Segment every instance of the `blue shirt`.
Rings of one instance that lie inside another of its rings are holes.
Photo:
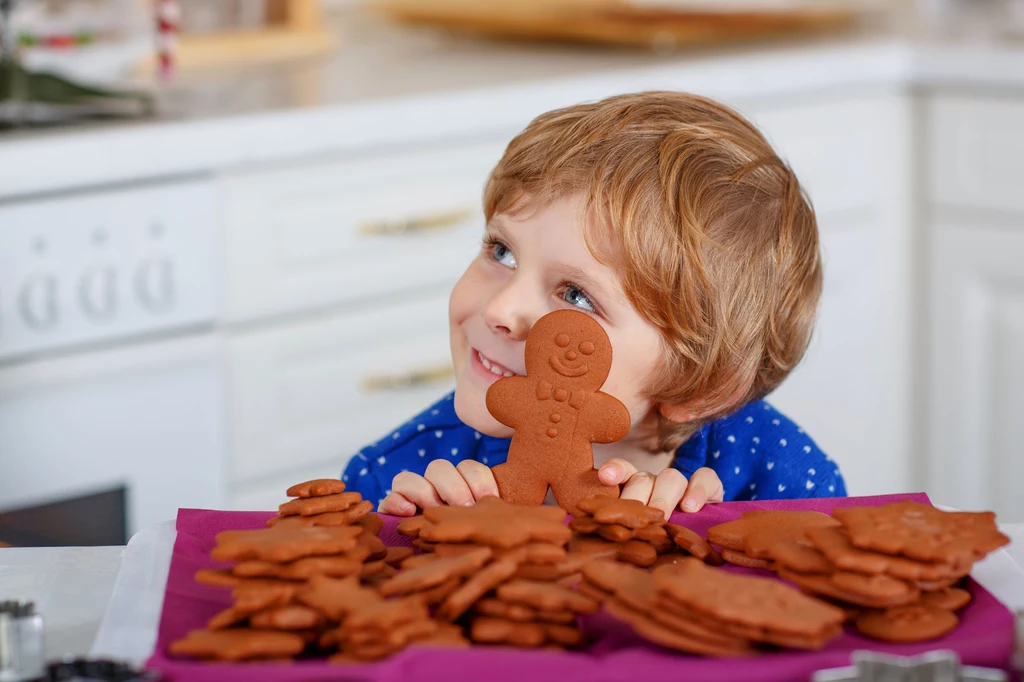
[[[678,448],[671,464],[688,478],[700,467],[708,467],[716,471],[723,483],[725,500],[787,499],[846,496],[845,484],[836,464],[824,454],[804,431],[764,400],[750,403],[725,418],[706,424]],[[506,462],[510,441],[481,434],[460,421],[454,410],[453,393],[448,395],[379,441],[362,449],[350,461],[341,476],[347,488],[378,504],[390,492],[393,478],[400,472],[408,471],[422,475],[431,460],[448,459],[454,464],[470,458],[491,467]]]

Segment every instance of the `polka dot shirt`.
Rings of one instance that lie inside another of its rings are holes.
[[[824,454],[807,434],[789,419],[763,400],[750,403],[731,415],[705,425],[678,448],[672,466],[688,477],[703,466],[714,469],[724,484],[725,500],[756,500],[846,496],[845,484],[836,464]],[[510,441],[480,434],[460,421],[454,410],[453,394],[449,394],[379,441],[360,450],[351,460],[341,475],[348,488],[379,504],[390,491],[392,481],[399,472],[410,471],[421,475],[433,459],[447,459],[454,464],[470,458],[491,467],[506,461]]]

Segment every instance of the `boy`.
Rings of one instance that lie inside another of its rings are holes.
[[[505,461],[512,430],[493,419],[485,407],[486,388],[503,376],[525,373],[524,342],[533,322],[554,309],[571,308],[591,314],[605,329],[615,350],[610,375],[601,390],[624,402],[632,419],[629,434],[619,442],[592,446],[601,481],[607,485],[622,484],[622,498],[638,499],[664,511],[698,511],[706,502],[846,495],[839,470],[796,425],[762,400],[797,365],[809,342],[822,279],[815,216],[796,179],[759,132],[740,115],[713,101],[682,93],[648,91],[543,113],[512,141],[488,180],[483,198],[487,224],[481,252],[451,291],[449,317],[456,390],[382,440],[358,452],[344,472],[343,480],[386,513],[407,516],[434,504],[469,504],[498,490],[490,468]]]

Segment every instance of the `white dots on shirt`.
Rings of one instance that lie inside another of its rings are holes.
[[[437,415],[439,414],[439,410],[435,409],[434,408],[431,412],[431,414],[436,416]]]
[[[806,486],[807,490],[812,490],[815,486],[814,482],[810,480],[806,480]]]
[[[482,438],[482,434],[480,432],[476,431],[474,431],[474,436],[476,440],[480,440]]]
[[[356,456],[360,459],[364,461],[368,461],[363,453],[359,452]]]
[[[776,419],[772,419],[772,424],[776,426],[780,425],[780,420]]]
[[[425,425],[423,424],[419,424],[417,427],[417,431],[421,431],[425,430]]]
[[[440,430],[435,430],[434,433],[435,437],[439,439],[443,437],[443,432]]]
[[[759,444],[760,440],[759,437],[755,436],[754,438],[753,436],[752,442],[756,444]]]
[[[767,461],[767,468],[769,471],[773,469],[774,465],[774,463],[773,461],[769,461],[768,463]]]
[[[484,457],[481,457],[481,462],[486,465],[488,464],[488,459],[486,456],[482,456]]]
[[[804,447],[803,449],[805,453],[809,453],[811,452],[811,448],[809,445]]]
[[[757,499],[757,495],[755,494],[753,495],[752,495],[750,499],[753,501]]]
[[[830,485],[828,488],[829,492],[834,492],[834,485]]]
[[[797,431],[798,433],[802,434],[804,433],[804,429],[802,428],[798,428]]]
[[[348,482],[349,478],[347,474],[345,475],[343,475],[342,479],[344,482]]]
[[[765,411],[770,410],[772,409],[770,405],[766,404],[764,406]]]
[[[756,448],[751,448],[751,454],[756,453]]]
[[[420,449],[418,450],[418,454],[420,457],[424,457],[426,453],[426,450],[424,449]]]
[[[451,450],[451,454],[452,456],[456,456],[458,453],[458,448],[452,448]]]
[[[753,417],[749,416],[745,420],[747,424],[753,423]]]
[[[784,438],[779,440],[779,442],[781,446],[786,446],[788,442],[787,443],[787,439]]]
[[[393,439],[397,440],[400,436],[400,433],[398,432],[394,432],[392,435],[392,439]]]
[[[718,459],[720,455],[720,451],[715,451],[713,454],[713,458],[716,459]]]
[[[786,488],[786,486],[782,484],[779,484],[778,486],[778,490],[779,492],[783,492]]]
[[[751,483],[749,487],[750,490],[755,490],[756,488],[756,483]]]
[[[737,466],[734,469],[734,474],[738,475],[740,472],[740,468],[741,467]]]
[[[385,491],[385,496],[390,495],[392,491],[390,488]]]
[[[810,468],[808,471],[808,474],[812,476],[813,476],[816,474],[816,470],[814,468]]]
[[[454,394],[450,394],[446,396],[446,400],[452,400],[454,396]]]
[[[364,468],[360,470],[359,474],[360,476],[364,476],[368,473],[368,469],[366,468]]]
[[[735,442],[735,436],[731,435],[730,434],[727,438],[728,441],[731,442]]]
[[[380,456],[377,460],[378,464],[383,465],[386,463],[386,459],[384,456]]]

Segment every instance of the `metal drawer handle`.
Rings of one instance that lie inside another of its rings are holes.
[[[472,218],[476,213],[476,209],[466,208],[451,211],[390,220],[386,219],[363,221],[358,226],[358,234],[365,236],[386,236],[416,234],[448,230],[455,228]]]
[[[428,368],[413,370],[405,374],[391,375],[375,375],[364,378],[361,382],[361,386],[364,391],[383,391],[413,388],[446,381],[454,377],[454,369],[450,364]]]

